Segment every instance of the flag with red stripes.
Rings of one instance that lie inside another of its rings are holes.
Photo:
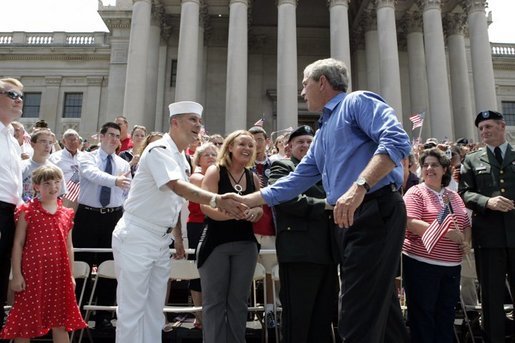
[[[254,126],[258,126],[263,127],[264,123],[264,118],[259,119],[256,123],[255,121]]]
[[[453,224],[455,219],[453,218],[454,214],[450,212],[452,211],[447,203],[439,213],[436,219],[434,220],[423,234],[421,239],[423,244],[428,252],[430,254],[434,247],[437,243],[447,232]]]
[[[412,130],[414,130],[419,127],[422,127],[423,125],[423,124],[425,113],[417,113],[409,118],[409,119],[413,124]]]
[[[77,201],[79,195],[80,189],[80,181],[78,171],[75,171],[71,178],[66,182],[67,193],[63,196],[64,198],[69,200],[69,201],[73,202]]]

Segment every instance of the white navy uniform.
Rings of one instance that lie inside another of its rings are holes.
[[[161,342],[161,331],[166,321],[162,310],[165,302],[166,289],[171,267],[169,246],[171,242],[170,228],[175,226],[179,218],[181,209],[186,200],[171,190],[167,185],[168,181],[179,180],[188,181],[190,167],[183,153],[179,151],[168,132],[161,139],[150,144],[142,154],[137,171],[131,185],[128,198],[124,205],[124,213],[113,233],[112,244],[118,283],[117,294],[118,309],[117,314],[116,341],[126,343]]]

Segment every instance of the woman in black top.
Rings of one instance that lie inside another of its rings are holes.
[[[237,220],[219,211],[208,206],[201,205],[201,209],[207,216],[207,229],[198,254],[198,263],[203,293],[203,339],[205,343],[245,342],[245,333],[247,313],[247,300],[250,294],[250,290],[258,253],[258,245],[253,234],[252,225],[264,214],[261,207],[249,209],[246,214],[246,220]],[[252,134],[243,130],[239,130],[232,133],[226,138],[218,157],[218,164],[208,168],[202,183],[204,189],[220,194],[235,192],[243,195],[251,193],[259,189],[259,179],[248,168],[253,165],[255,157],[255,142]]]

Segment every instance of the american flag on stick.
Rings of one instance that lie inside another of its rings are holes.
[[[79,175],[78,171],[75,171],[72,176],[66,183],[67,192],[63,197],[68,200],[72,202],[78,201],[77,200],[79,195],[80,187],[80,182]]]
[[[262,116],[262,118],[258,120],[258,121],[254,123],[254,126],[258,126],[263,127],[264,123],[264,119]]]
[[[412,131],[421,126],[422,128],[425,115],[425,114],[423,111],[422,113],[418,113],[410,117],[409,119],[413,124]]]
[[[430,254],[434,247],[437,243],[447,232],[455,223],[454,215],[452,212],[452,208],[447,198],[447,202],[439,213],[436,219],[434,220],[423,234],[421,239],[423,244],[428,252]]]

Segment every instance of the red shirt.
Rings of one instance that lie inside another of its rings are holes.
[[[444,237],[438,241],[430,254],[427,251],[423,244],[420,236],[406,229],[406,235],[403,246],[403,252],[413,257],[419,257],[444,263],[461,263],[463,254],[461,249],[458,244]],[[422,183],[421,184],[411,187],[404,196],[408,218],[414,219],[418,219],[430,224],[435,220],[442,207],[438,194]],[[459,229],[462,231],[471,225],[464,203],[458,194],[450,189],[446,188],[446,192],[449,198]]]
[[[130,136],[128,136],[128,137],[122,140],[121,139],[121,144],[120,148],[118,152],[119,153],[123,152],[123,151],[131,149],[133,147],[133,143]]]

